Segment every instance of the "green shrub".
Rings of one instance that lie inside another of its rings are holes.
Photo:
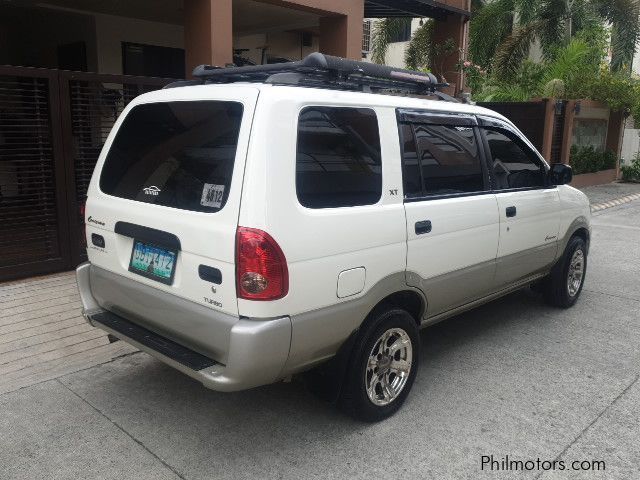
[[[603,170],[612,169],[616,167],[618,159],[614,153],[610,150],[601,151],[595,149],[591,146],[581,147],[574,145],[570,151],[570,162],[574,174],[593,173]]]
[[[621,168],[622,176],[623,180],[628,181],[640,182],[640,154],[636,154],[636,155],[632,162],[630,166],[622,166]]]

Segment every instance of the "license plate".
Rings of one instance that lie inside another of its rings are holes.
[[[134,239],[134,243],[129,267],[129,271],[166,284],[171,285],[174,277],[177,254],[178,252],[146,243]]]

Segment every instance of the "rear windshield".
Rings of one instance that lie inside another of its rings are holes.
[[[119,197],[142,202],[200,212],[216,212],[223,208],[227,199],[233,171],[243,107],[237,102],[207,101],[182,101],[139,105],[132,109],[120,127],[106,158],[100,179],[100,187],[103,192]]]

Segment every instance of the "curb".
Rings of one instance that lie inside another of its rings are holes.
[[[591,205],[591,211],[592,213],[623,204],[628,203],[634,200],[640,199],[640,193],[636,193],[605,202],[593,205]]]

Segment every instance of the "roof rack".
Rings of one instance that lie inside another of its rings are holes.
[[[433,95],[446,101],[458,101],[437,90],[449,84],[439,82],[433,74],[401,69],[370,63],[355,61],[317,53],[313,53],[299,61],[275,64],[223,68],[207,65],[202,65],[195,68],[192,74],[197,80],[176,82],[165,87],[170,88],[198,84],[224,84],[238,82],[259,82],[280,85],[290,85],[370,92],[390,92],[404,94]]]

